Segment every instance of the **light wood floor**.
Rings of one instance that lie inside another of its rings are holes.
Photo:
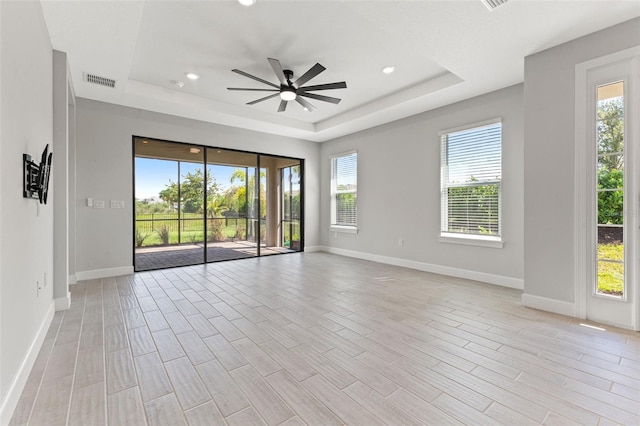
[[[615,329],[599,330],[580,325],[579,321],[521,307],[519,291],[322,253],[308,253],[277,256],[142,273],[117,278],[82,282],[72,287],[72,309],[57,313],[14,415],[11,425],[147,425],[244,425],[423,424],[446,425],[535,424],[578,425],[640,424],[640,334]]]

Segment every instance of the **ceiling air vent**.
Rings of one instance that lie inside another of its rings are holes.
[[[481,0],[484,5],[490,10],[488,11],[492,11],[498,7],[506,3],[509,0]]]
[[[116,82],[116,80],[96,75],[95,74],[85,73],[84,78],[86,82],[96,84],[102,86],[111,88],[115,88]]]

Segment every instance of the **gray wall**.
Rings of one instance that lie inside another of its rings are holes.
[[[321,240],[323,245],[333,248],[483,273],[521,280],[523,276],[523,171],[523,86],[518,85],[321,144]],[[504,247],[500,249],[443,243],[438,242],[440,230],[440,131],[450,128],[494,118],[503,118],[503,166],[502,211]],[[330,211],[330,155],[354,149],[358,151],[358,222],[359,230],[357,234],[336,233],[329,231]],[[400,238],[404,239],[404,247],[397,243]]]
[[[77,132],[76,159],[76,268],[79,273],[83,272],[132,266],[133,246],[132,228],[133,224],[132,209],[132,135],[264,153],[305,159],[305,246],[319,245],[319,144],[312,142],[282,137],[129,108],[78,98],[76,106]],[[105,209],[86,208],[86,197],[107,201]],[[124,200],[126,209],[109,209],[109,200]]]
[[[53,242],[53,193],[48,204],[39,206],[37,201],[22,198],[22,154],[27,153],[39,159],[45,145],[52,143],[52,52],[48,34],[39,2],[0,2],[0,52],[1,56],[0,77],[0,168],[2,176],[0,187],[0,254],[0,403],[4,408],[0,422],[4,424],[13,408],[4,404],[22,390],[16,388],[10,396],[9,391],[17,376],[41,327],[48,326],[47,317],[52,314]],[[36,281],[43,283],[45,272],[49,283],[37,296]],[[26,378],[31,366],[27,363],[22,377]]]
[[[524,223],[525,243],[524,285],[526,294],[568,302],[574,302],[574,249],[573,245],[574,205],[575,65],[582,62],[635,46],[640,45],[640,17],[533,55],[525,59],[524,105],[525,111],[524,183],[525,205]]]

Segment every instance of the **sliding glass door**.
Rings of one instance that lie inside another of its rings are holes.
[[[254,229],[256,218],[254,198],[255,177],[257,165],[257,154],[240,152],[215,148],[207,148],[207,174],[211,181],[211,185],[207,205],[207,262],[253,257],[258,255]]]
[[[141,138],[134,141],[135,157],[135,197],[134,246],[136,271],[197,264],[204,262],[204,208],[205,188],[203,160],[205,155],[200,147],[182,144],[177,144]]]
[[[136,213],[134,223],[134,263],[136,271],[302,251],[302,196],[302,160],[296,159],[134,137]]]

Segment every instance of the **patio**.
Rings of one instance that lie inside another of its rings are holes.
[[[199,264],[204,262],[204,245],[200,243],[138,248],[135,249],[135,271],[145,271],[164,268]],[[255,242],[246,241],[207,243],[207,262],[213,262],[254,257],[257,256],[257,248]],[[260,256],[296,252],[286,247],[268,247],[261,245],[260,250]]]

